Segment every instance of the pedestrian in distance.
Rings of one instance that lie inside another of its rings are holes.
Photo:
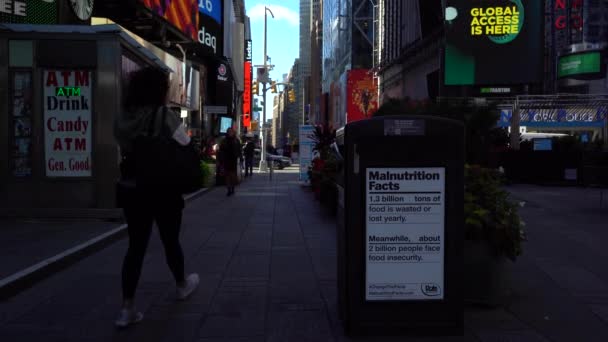
[[[117,205],[123,209],[128,227],[129,244],[122,266],[122,288],[123,304],[115,324],[119,328],[140,322],[144,314],[136,310],[134,299],[153,225],[155,221],[165,250],[166,261],[176,282],[176,299],[185,300],[199,285],[199,275],[194,273],[185,277],[183,252],[179,239],[184,201],[180,190],[163,187],[144,186],[144,181],[137,179],[141,173],[136,165],[142,161],[137,159],[138,144],[143,138],[174,140],[181,146],[189,146],[190,140],[178,115],[166,107],[169,86],[168,75],[158,69],[149,67],[131,73],[123,110],[116,118],[114,133],[119,145],[122,158],[120,167],[121,177],[117,185]]]
[[[225,137],[220,146],[220,157],[224,170],[227,188],[227,197],[235,194],[235,187],[238,181],[237,177],[238,161],[242,159],[241,150],[241,146],[233,128],[228,128]]]
[[[246,144],[245,149],[244,147],[245,167],[245,177],[251,177],[253,173],[253,162],[255,149],[255,145],[251,139],[249,139]]]

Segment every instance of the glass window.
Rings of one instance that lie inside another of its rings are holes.
[[[33,67],[33,42],[24,40],[10,40],[9,43],[9,67]]]
[[[13,161],[12,168],[12,174],[17,177],[27,177],[32,175],[32,158],[31,154],[32,144],[32,100],[33,96],[32,75],[32,71],[13,71],[11,74],[11,105],[9,109],[12,130],[11,134],[12,138],[12,152],[11,156]]]

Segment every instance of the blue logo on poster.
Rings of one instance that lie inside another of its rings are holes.
[[[199,12],[212,18],[218,23],[221,24],[222,22],[222,0],[199,0],[198,2]]]

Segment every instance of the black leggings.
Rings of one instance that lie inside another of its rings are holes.
[[[126,299],[133,299],[141,273],[142,267],[153,225],[153,221],[156,221],[159,231],[161,240],[164,246],[167,263],[177,283],[184,281],[184,258],[182,249],[179,240],[179,236],[182,217],[182,208],[169,206],[170,207],[156,207],[137,205],[135,206],[125,206],[124,211],[128,225],[129,243],[128,250],[124,259],[122,273],[122,285],[123,297]]]

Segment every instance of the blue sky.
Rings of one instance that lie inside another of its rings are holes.
[[[282,75],[288,73],[294,61],[299,55],[299,0],[245,0],[246,10],[247,14],[251,19],[251,24],[253,48],[253,65],[263,65],[264,33],[264,7],[266,6],[270,8],[276,18],[273,19],[268,12],[267,53],[275,67],[270,75],[273,80],[282,81]],[[273,94],[267,91],[267,100],[269,104],[266,114],[267,119],[272,118],[272,109]],[[253,77],[255,78],[256,72],[254,67],[254,72]],[[259,96],[260,102],[263,97]],[[261,87],[260,94],[262,94]]]

